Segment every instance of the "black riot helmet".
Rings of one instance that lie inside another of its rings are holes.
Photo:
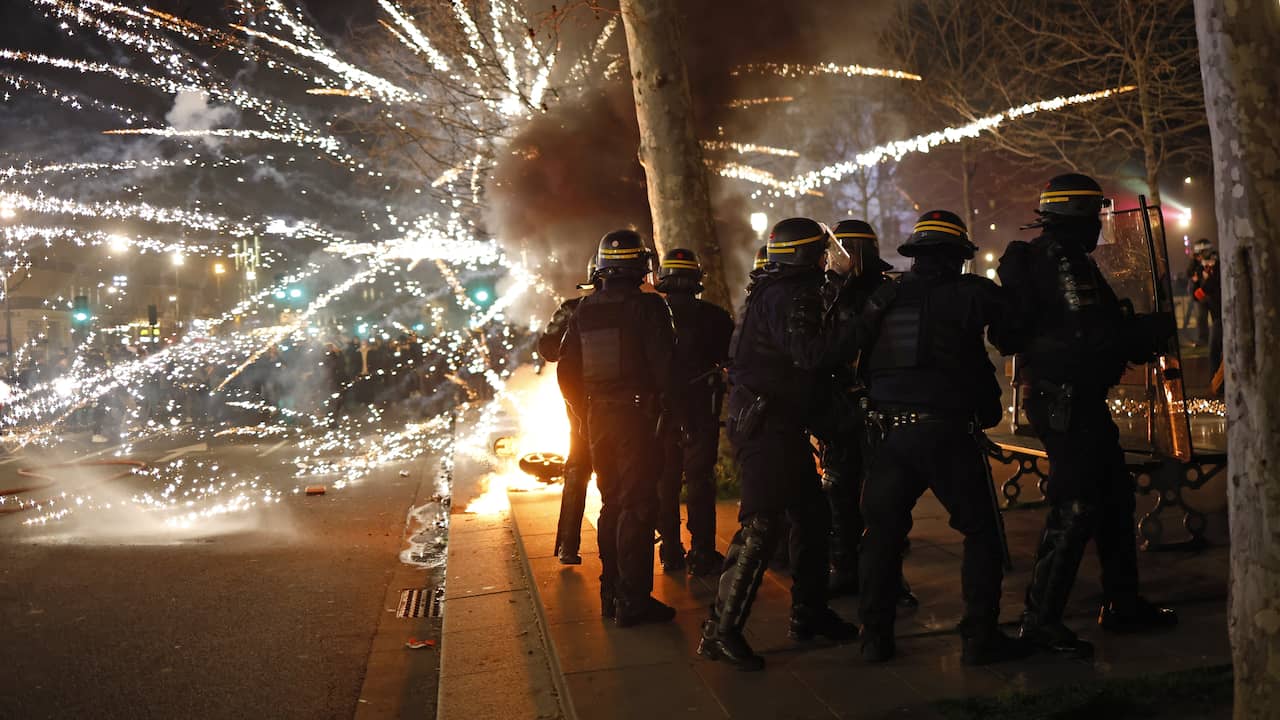
[[[1051,222],[1054,216],[1065,218],[1075,217],[1096,218],[1103,208],[1104,195],[1101,187],[1094,179],[1082,174],[1070,173],[1053,177],[1041,191],[1039,198],[1038,213],[1042,218]]]
[[[955,213],[944,210],[934,210],[925,213],[918,219],[907,242],[899,247],[899,253],[908,257],[912,257],[939,252],[951,252],[964,259],[971,259],[978,248],[970,240],[964,221]]]
[[[753,263],[753,270],[757,270],[763,268],[769,261],[767,244],[758,248]]]
[[[1077,173],[1069,173],[1053,177],[1041,190],[1037,211],[1038,219],[1022,228],[1052,228],[1062,236],[1076,239],[1087,252],[1092,252],[1098,244],[1102,228],[1101,213],[1106,203],[1101,187],[1093,178]]]
[[[692,250],[676,248],[668,251],[660,261],[656,289],[661,292],[685,292],[697,294],[702,291],[701,280],[704,274],[696,255]]]
[[[641,236],[636,231],[623,229],[610,232],[601,239],[596,259],[597,268],[595,276],[604,278],[623,277],[640,279],[651,271],[651,252],[645,245]]]
[[[866,274],[880,273],[892,269],[892,266],[882,260],[879,253],[878,236],[870,224],[862,220],[852,219],[845,219],[836,224],[833,232],[836,238],[848,254],[852,262],[852,275],[856,277]]]
[[[777,223],[773,228],[766,247],[768,262],[786,266],[807,266],[830,269],[840,274],[847,274],[851,268],[848,255],[827,226],[809,218],[790,218]]]

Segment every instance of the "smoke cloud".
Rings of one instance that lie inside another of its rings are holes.
[[[620,27],[607,49],[619,57],[624,69],[556,105],[523,128],[500,161],[487,189],[490,202],[489,229],[508,243],[508,252],[544,262],[541,269],[563,293],[572,290],[602,234],[625,226],[652,233],[642,169],[638,160],[638,133],[626,59],[625,36]],[[713,0],[685,4],[684,42],[699,138],[758,141],[779,125],[822,122],[786,104],[748,109],[730,108],[731,99],[797,94],[794,81],[759,75],[733,76],[734,67],[752,63],[869,62],[876,52],[871,42],[848,42],[849,28],[862,28],[863,37],[872,39],[884,3],[779,3],[772,0]],[[742,284],[759,240],[747,222],[752,208],[741,185],[712,178],[714,211],[731,287]],[[780,206],[770,221],[786,216]]]

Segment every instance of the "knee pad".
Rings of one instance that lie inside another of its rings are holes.
[[[1074,541],[1086,541],[1094,532],[1098,519],[1098,507],[1077,501],[1055,505],[1051,511],[1054,516],[1054,523],[1063,534]]]

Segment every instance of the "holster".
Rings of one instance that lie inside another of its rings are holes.
[[[734,432],[743,438],[751,438],[757,433],[763,424],[765,416],[769,407],[769,402],[767,398],[752,391],[748,388],[739,386],[735,391],[750,394],[751,401],[739,408],[738,412],[729,420],[733,423]]]
[[[1075,392],[1074,386],[1070,383],[1060,384],[1042,380],[1034,382],[1033,392],[1045,400],[1045,406],[1047,413],[1047,421],[1050,429],[1056,432],[1067,432],[1071,426],[1072,411]]]

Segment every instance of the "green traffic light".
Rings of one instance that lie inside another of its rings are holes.
[[[473,299],[478,303],[487,303],[490,299],[490,293],[485,289],[478,289],[473,294]]]
[[[82,311],[78,311],[73,314],[73,318],[78,322],[85,322],[90,319],[90,315],[86,312]]]

